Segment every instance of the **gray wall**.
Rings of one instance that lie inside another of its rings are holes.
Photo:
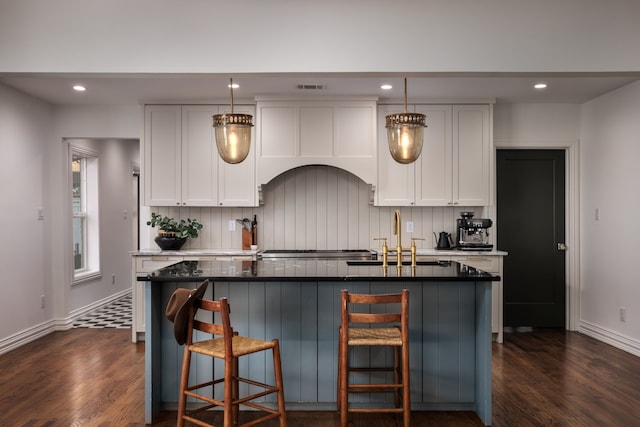
[[[581,145],[581,202],[581,249],[582,253],[581,326],[590,334],[640,355],[640,282],[635,270],[640,252],[640,223],[637,218],[640,207],[640,193],[638,186],[640,175],[638,164],[640,157],[640,81],[585,103],[582,108]],[[620,321],[620,308],[626,308],[626,322]],[[596,208],[600,218],[596,221]]]
[[[0,84],[0,145],[3,155],[0,161],[0,180],[2,184],[0,219],[6,244],[1,248],[0,269],[3,275],[0,290],[7,298],[0,298],[0,353],[58,328],[67,328],[70,315],[130,288],[130,258],[127,252],[134,248],[131,217],[123,219],[123,210],[132,211],[131,163],[139,162],[138,141],[142,118],[141,107],[91,107],[75,108],[51,106]],[[68,150],[62,139],[96,137],[98,141],[85,141],[84,144],[92,144],[94,151],[100,151],[102,266],[103,278],[72,286],[71,233],[67,220],[70,213],[66,172]],[[45,217],[42,221],[37,218],[40,208]],[[41,298],[44,294],[45,307],[41,309]],[[112,285],[112,275],[116,275],[116,283]]]
[[[547,0],[525,1],[499,0],[441,0],[392,2],[385,0],[316,1],[264,0],[223,1],[113,0],[98,3],[81,0],[3,0],[0,22],[0,72],[129,72],[150,73],[363,72],[519,72],[550,71],[565,72],[640,71],[640,29],[636,21],[640,13],[640,2],[633,0]]]

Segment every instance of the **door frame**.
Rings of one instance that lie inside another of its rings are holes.
[[[579,168],[580,164],[579,149],[579,140],[568,141],[494,140],[494,150],[505,149],[565,149],[565,228],[566,236],[565,241],[567,245],[565,275],[566,273],[565,295],[566,315],[565,326],[567,330],[577,331],[580,319],[580,207]],[[495,195],[497,186],[496,175],[495,151],[494,151],[493,168],[493,179],[492,188]],[[508,286],[508,278],[504,285]],[[495,233],[500,233],[498,228]],[[493,196],[491,200],[497,200]]]

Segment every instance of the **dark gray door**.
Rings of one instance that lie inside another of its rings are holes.
[[[565,240],[565,154],[563,150],[497,150],[497,247],[510,253],[504,258],[504,326],[509,327],[565,327],[565,253],[563,247]]]

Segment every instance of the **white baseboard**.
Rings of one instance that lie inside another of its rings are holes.
[[[0,355],[6,353],[55,331],[55,320],[52,320],[39,324],[15,334],[0,340]]]
[[[114,301],[119,299],[126,295],[131,293],[131,289],[126,289],[114,294],[100,300],[94,302],[79,309],[74,310],[70,312],[68,319],[70,319],[72,323],[78,318],[83,316],[99,308],[107,305]]]
[[[80,309],[72,311],[68,317],[64,318],[52,319],[19,332],[6,338],[0,339],[0,355],[6,353],[55,331],[62,331],[70,329],[76,319],[103,306],[105,306],[131,292],[130,288],[122,291],[88,305]]]
[[[580,319],[579,324],[578,331],[584,334],[613,346],[636,356],[640,357],[640,341],[588,322]]]

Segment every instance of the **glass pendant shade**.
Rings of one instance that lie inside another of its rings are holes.
[[[246,158],[250,150],[251,138],[252,116],[244,114],[232,114],[213,115],[215,132],[215,136],[218,153],[225,162],[232,164],[240,163]]]
[[[414,162],[421,154],[423,142],[423,131],[426,117],[424,114],[407,112],[406,88],[406,77],[404,80],[404,112],[386,115],[386,124],[388,144],[391,156],[398,163],[406,164]]]
[[[389,148],[391,156],[396,162],[406,164],[414,162],[421,154],[423,142],[423,133],[425,116],[420,113],[421,118],[411,113],[400,113],[387,116],[387,135]]]
[[[251,138],[252,116],[247,114],[235,114],[233,111],[233,82],[231,78],[230,84],[231,90],[231,114],[218,114],[213,116],[213,126],[215,130],[215,136],[217,149],[220,156],[227,163],[234,164],[242,162],[247,156],[250,150]]]

